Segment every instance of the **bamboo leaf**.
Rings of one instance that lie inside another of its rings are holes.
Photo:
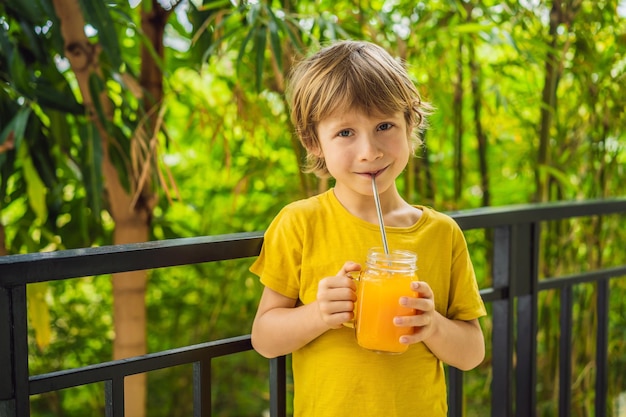
[[[254,43],[254,47],[256,52],[256,78],[255,76],[256,82],[257,91],[261,91],[262,87],[262,82],[264,70],[265,54],[266,43],[267,39],[267,35],[266,30],[264,26],[260,26],[256,28],[256,34]]]
[[[256,45],[258,41],[256,38],[257,32],[257,27],[261,25],[258,23],[259,15],[260,5],[254,3],[246,15],[246,21],[250,27],[250,29],[243,41],[239,51],[237,62],[238,73],[243,58],[246,53],[247,46],[249,42],[253,37],[255,38],[254,43]]]
[[[18,149],[18,157],[21,161],[23,174],[26,185],[28,200],[28,204],[36,215],[41,224],[43,224],[47,218],[48,214],[46,203],[46,198],[47,190],[33,164],[33,162],[26,146],[23,146]]]
[[[42,282],[27,285],[28,317],[35,334],[35,339],[38,347],[42,350],[49,346],[51,339],[50,316],[49,307],[46,301],[46,296],[49,286],[48,282]]]
[[[51,144],[48,137],[42,131],[43,127],[41,121],[37,118],[33,118],[28,128],[29,134],[28,138],[31,159],[40,179],[44,182],[44,184],[49,190],[58,186],[58,180],[53,152]]]
[[[298,22],[294,19],[286,19],[288,20],[277,19],[276,21],[280,27],[281,26],[283,31],[287,34],[292,44],[299,53],[304,53],[303,44],[302,40],[299,35],[298,31],[303,32]],[[295,29],[292,29],[292,25]]]
[[[9,36],[8,32],[8,28],[3,25],[0,25],[0,53],[3,53],[0,56],[10,56],[12,49],[12,45]]]
[[[124,134],[120,128],[116,126],[112,126],[112,137],[114,140],[108,145],[109,156],[118,173],[119,178],[125,190],[130,193],[132,189],[131,185],[132,175],[132,170],[128,158],[130,151],[130,141]],[[95,135],[99,138],[98,132],[96,130]]]
[[[280,25],[278,22],[279,20],[271,9],[268,5],[267,10],[270,17],[268,24],[269,33],[270,37],[270,42],[271,48],[276,59],[276,62],[280,71],[283,71],[282,52],[280,37],[279,33]]]
[[[11,80],[14,88],[21,93],[28,96],[34,91],[29,81],[29,77],[30,73],[27,68],[23,60],[21,55],[17,49],[13,47],[13,50],[9,57],[10,73]]]
[[[89,87],[90,93],[96,114],[103,126],[108,127],[109,125],[108,121],[104,112],[100,98],[101,94],[104,90],[104,81],[94,72],[92,72],[89,77]]]
[[[34,98],[41,106],[77,115],[84,114],[85,112],[84,106],[78,102],[70,90],[63,91],[56,88],[49,84],[48,80],[42,78],[36,81],[36,87],[33,94]]]
[[[229,0],[219,0],[221,1],[216,1],[210,2],[207,4],[198,5],[197,10],[205,12],[206,11],[221,9],[226,8],[231,6],[231,1]]]
[[[23,140],[28,120],[32,110],[28,107],[21,107],[0,134],[0,145],[5,143],[8,140],[13,141],[12,148],[18,149]]]
[[[553,166],[545,165],[539,165],[539,172],[542,179],[545,182],[549,176],[553,177],[556,180],[564,187],[568,189],[573,189],[574,185],[570,179],[567,175],[563,170]]]
[[[39,23],[41,19],[42,13],[41,6],[39,1],[6,0],[6,6],[11,9],[18,15],[23,19],[31,23]]]
[[[119,46],[119,42],[112,17],[107,6],[107,2],[102,1],[82,0],[78,0],[84,14],[86,22],[92,25],[98,32],[98,38],[103,50],[114,69],[117,70],[122,66],[121,53]]]
[[[211,43],[209,47],[205,51],[202,55],[201,62],[207,62],[211,56],[215,54],[219,47],[222,43],[224,41],[238,32],[240,32],[238,28],[231,30],[227,32],[222,36],[215,40],[215,42]]]
[[[244,55],[245,57],[247,45],[254,35],[254,29],[251,29],[247,34],[243,41],[239,51],[236,63],[237,72],[239,73],[240,72],[240,68]]]
[[[455,32],[458,33],[470,33],[489,32],[496,25],[494,24],[470,23],[465,23],[461,24],[455,25],[450,28]]]
[[[26,49],[29,55],[27,61],[29,65],[32,65],[34,61],[39,66],[44,66],[49,64],[51,56],[49,52],[40,41],[35,27],[39,24],[21,21],[22,35],[19,48],[23,50]]]
[[[101,220],[100,215],[102,208],[102,197],[104,193],[103,186],[104,182],[102,174],[102,161],[103,157],[102,142],[98,131],[92,123],[82,126],[81,133],[83,147],[82,150],[82,160],[81,169],[87,197],[88,207],[90,207],[94,221],[98,224]]]
[[[250,9],[246,17],[247,19],[247,23],[252,27],[258,26],[257,25],[257,21],[260,15],[260,11],[262,6],[261,4],[250,4]]]

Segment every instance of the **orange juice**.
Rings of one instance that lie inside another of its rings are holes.
[[[415,269],[415,255],[413,254],[412,262],[407,265],[397,263],[397,261],[387,259],[383,263],[370,261],[372,257],[368,256],[368,265],[359,278],[357,294],[357,310],[355,323],[357,342],[361,347],[378,352],[401,353],[407,350],[408,346],[400,343],[399,340],[402,335],[411,334],[413,329],[409,327],[396,327],[393,322],[393,317],[415,314],[414,309],[404,307],[399,304],[400,297],[404,296],[415,297],[415,293],[410,288],[411,281],[416,280]]]
[[[400,305],[399,300],[401,296],[415,296],[410,290],[411,277],[401,275],[396,277],[388,275],[369,279],[365,276],[361,278],[357,298],[357,312],[356,331],[358,344],[367,349],[384,352],[400,353],[405,351],[408,346],[400,343],[399,338],[403,335],[412,333],[412,329],[407,327],[396,327],[393,322],[393,317],[414,314],[414,310]]]

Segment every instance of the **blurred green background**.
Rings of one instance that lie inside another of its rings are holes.
[[[0,254],[15,254],[124,243],[116,233],[140,223],[151,240],[263,230],[282,206],[333,186],[299,171],[303,156],[288,117],[284,95],[285,79],[293,62],[331,40],[349,38],[375,41],[404,61],[424,98],[436,107],[422,148],[398,183],[408,201],[432,206],[441,211],[534,202],[625,196],[626,138],[626,1],[591,0],[475,2],[461,1],[174,1],[2,0],[0,8]],[[146,290],[146,350],[151,352],[248,333],[262,287],[248,269],[250,259],[149,271]],[[111,360],[115,333],[111,276],[29,285],[30,373],[36,374]],[[624,215],[547,223],[542,235],[541,279],[626,263]],[[262,416],[268,409],[267,363],[253,352],[216,360],[214,374],[214,416]],[[595,286],[583,285],[575,289],[572,416],[593,416],[595,304]],[[539,416],[557,416],[558,340],[558,292],[552,291],[540,295],[537,399]],[[609,365],[609,416],[624,417],[626,384],[626,280],[612,280]],[[146,416],[191,416],[191,368],[179,367],[149,374]],[[103,386],[89,386],[32,397],[32,416],[103,416]],[[465,375],[466,416],[486,416],[490,410],[490,351],[484,365]],[[466,232],[482,289],[490,286],[490,235],[482,231]],[[121,201],[134,210],[129,221],[114,205]],[[67,43],[81,32],[87,42]],[[486,337],[490,337],[491,322],[483,321]],[[81,52],[94,60],[75,61]],[[68,10],[80,10],[68,18],[61,15]]]

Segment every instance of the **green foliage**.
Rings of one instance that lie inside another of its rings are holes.
[[[284,81],[294,60],[329,40],[350,37],[374,40],[405,61],[424,98],[436,106],[421,154],[398,184],[411,201],[448,210],[482,206],[488,193],[491,206],[538,200],[538,188],[546,186],[548,200],[624,196],[625,136],[626,19],[617,12],[617,0],[583,0],[576,9],[573,2],[562,2],[572,19],[549,32],[550,3],[546,2],[411,2],[258,2],[192,1],[170,16],[166,42],[164,118],[165,129],[156,158],[165,185],[154,213],[152,238],[156,239],[262,230],[285,203],[316,191],[317,181],[299,171],[303,151],[294,138],[283,95]],[[73,75],[67,71],[61,34],[49,0],[0,2],[0,227],[4,227],[9,254],[110,244],[112,224],[103,195],[105,186],[100,168],[103,150],[93,124],[87,122]],[[248,332],[262,286],[247,270],[251,259],[152,271],[148,291],[148,350],[156,351]],[[34,329],[42,327],[40,315],[32,323],[30,368],[33,374],[101,362],[111,358],[111,294],[108,276],[51,283],[47,289],[29,289],[34,301],[44,299],[49,308],[50,344],[39,350]],[[131,141],[144,116],[133,81],[140,68],[139,47],[146,37],[140,30],[138,8],[125,3],[81,1],[86,18],[96,32],[91,39],[103,47],[103,75],[90,83],[94,92],[107,91],[115,108],[114,123],[105,125],[116,139],[109,149],[130,190]],[[626,240],[623,215],[545,224],[542,235],[541,279],[625,263],[621,242]],[[267,362],[252,353],[216,361],[214,415],[260,415],[267,407]],[[574,289],[573,415],[592,415],[593,344],[596,290],[592,284]],[[559,293],[549,290],[539,297],[537,415],[557,415],[555,381],[558,375]],[[150,416],[189,415],[191,370],[184,366],[149,374]],[[609,368],[610,399],[626,390],[625,279],[611,281]],[[103,388],[97,385],[32,398],[33,415],[102,415]],[[491,351],[484,365],[465,375],[467,416],[489,415]],[[482,289],[491,284],[491,233],[472,230],[466,234]],[[559,65],[553,105],[545,100],[546,66],[551,59]],[[546,161],[538,158],[545,112],[551,116]],[[492,324],[488,318],[482,322],[486,339],[491,338]],[[486,137],[487,149],[479,147],[479,131]],[[487,159],[487,172],[481,172],[480,153]]]
[[[623,225],[626,220],[625,216],[605,216],[586,219],[573,219],[566,222],[549,222],[544,233],[545,259],[540,268],[542,275],[539,279],[546,279],[624,264],[624,256],[615,253],[614,249],[626,238]],[[595,390],[595,343],[597,335],[597,289],[595,284],[582,284],[574,287],[572,291],[573,301],[572,330],[572,415],[577,416],[593,415],[595,397],[589,394]],[[558,377],[559,367],[558,346],[561,330],[559,322],[560,291],[550,290],[541,294],[539,305],[538,360],[538,378],[537,397],[541,411],[538,415],[556,415],[558,408]],[[609,318],[609,369],[608,384],[610,401],[607,405],[611,415],[618,415],[612,402],[625,388],[623,376],[626,372],[623,358],[626,353],[626,345],[620,342],[625,334],[624,320],[616,316],[624,307],[621,298],[626,290],[626,277],[617,277],[610,282]]]
[[[250,260],[243,260],[156,271],[151,276],[148,311],[150,322],[148,329],[150,351],[158,351],[181,346],[245,334],[249,333],[261,288],[257,280],[247,270]],[[264,394],[267,379],[268,362],[253,352],[212,360],[212,373],[214,388],[214,411],[216,415],[259,415],[268,404]],[[149,396],[160,400],[150,406],[149,416],[190,416],[192,401],[192,374],[190,367],[180,367],[161,371],[149,376]],[[168,381],[175,381],[180,388],[180,394],[171,395],[172,388]],[[247,387],[243,390],[233,390],[232,387]]]
[[[112,354],[112,341],[114,336],[112,328],[112,310],[111,283],[108,277],[90,277],[49,283],[47,298],[50,309],[51,343],[43,350],[32,344],[29,362],[31,373],[35,374],[55,371],[102,362],[110,359]],[[31,411],[32,415],[49,416],[56,415],[95,416],[103,414],[104,404],[104,384],[92,384],[86,386],[39,395],[31,398]]]

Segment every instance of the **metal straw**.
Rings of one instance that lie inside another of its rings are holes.
[[[389,251],[386,234],[384,225],[382,211],[378,191],[375,178],[375,175],[372,175],[372,185],[375,202],[382,239],[384,250],[386,255],[389,255]]]

